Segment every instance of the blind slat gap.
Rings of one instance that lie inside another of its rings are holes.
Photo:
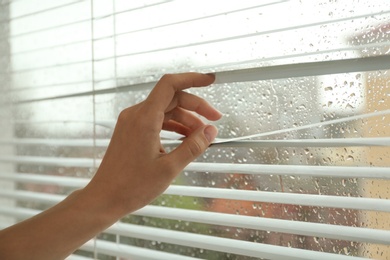
[[[230,138],[220,138],[213,142],[215,143],[224,143],[232,141],[237,141],[254,138],[267,137],[272,135],[283,134],[296,131],[304,130],[312,128],[319,127],[336,124],[350,122],[348,121],[360,120],[374,117],[385,116],[390,114],[390,109],[387,110],[377,111],[369,113],[346,117],[319,122],[295,127],[287,128],[260,133],[245,136]]]
[[[262,191],[240,190],[189,186],[171,185],[163,194],[184,196],[210,198],[234,200],[261,202],[287,204],[335,208],[341,208],[359,210],[390,212],[390,200],[358,197],[349,197],[325,195],[299,194],[297,193],[269,192]]]
[[[208,224],[267,231],[301,235],[306,236],[324,237],[327,238],[363,242],[382,244],[390,245],[390,231],[365,228],[326,224],[287,220],[272,218],[245,216],[204,211],[154,206],[147,206],[131,214],[135,215],[159,218],[164,218]]]
[[[375,137],[371,138],[346,138],[324,139],[303,139],[281,140],[250,140],[234,141],[222,143],[215,143],[211,146],[222,147],[347,147],[356,146],[360,147],[375,146],[390,146],[390,137],[380,137],[376,138]]]

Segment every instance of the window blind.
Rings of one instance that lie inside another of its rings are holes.
[[[0,33],[1,54],[0,139],[0,228],[34,215],[60,201],[75,189],[85,186],[99,165],[109,141],[117,116],[122,109],[142,101],[163,74],[188,71],[215,72],[217,78],[213,87],[189,91],[205,98],[225,114],[218,123],[219,138],[198,160],[190,164],[161,197],[148,206],[129,215],[80,248],[68,259],[313,259],[390,259],[390,166],[389,48],[390,12],[387,1],[289,1],[283,0],[237,1],[111,0],[15,0],[1,2]],[[162,132],[162,142],[168,151],[180,143]]]

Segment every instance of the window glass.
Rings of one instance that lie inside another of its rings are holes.
[[[187,71],[215,72],[282,65],[381,56],[389,54],[390,14],[387,1],[243,1],[236,3],[193,1],[185,4],[181,1],[99,1],[63,1],[59,2],[21,0],[0,6],[10,14],[1,24],[1,65],[1,104],[5,109],[0,109],[1,145],[0,170],[7,173],[84,178],[92,177],[102,157],[120,111],[145,99],[151,89],[136,84],[157,81],[163,74]],[[333,120],[390,109],[390,71],[385,70],[275,79],[214,85],[208,88],[188,90],[215,105],[225,116],[216,123],[221,139],[271,132],[258,140],[270,141],[248,147],[213,146],[193,164],[206,166],[201,170],[186,169],[172,184],[177,186],[219,188],[227,191],[242,190],[286,194],[303,194],[390,199],[389,179],[339,177],[334,167],[390,167],[390,146],[350,145],[318,145],[330,139],[383,138],[390,136],[390,115],[373,116],[329,124]],[[155,206],[267,218],[390,230],[390,214],[385,212],[284,203],[258,202],[243,198],[228,199],[164,194],[151,204]],[[381,259],[390,258],[390,246],[276,232],[267,230],[214,224],[158,217],[135,213],[125,217],[121,222],[132,224],[294,248]],[[253,257],[173,244],[126,235],[120,236],[105,231],[97,239],[206,259],[255,259]],[[262,167],[256,173],[228,172],[207,169],[210,164],[220,165],[224,163],[246,167],[257,165],[272,166],[276,172],[289,168],[310,171],[311,167],[329,167],[329,175],[267,173]],[[3,182],[11,190],[41,192],[52,196],[69,194],[74,187],[33,182]],[[1,204],[36,210],[46,209],[51,203],[26,199],[15,199]],[[104,259],[118,259],[108,253],[102,253],[96,248],[92,250],[79,250],[77,254]],[[314,143],[305,145],[277,143],[284,140]],[[20,140],[12,145],[4,140]]]

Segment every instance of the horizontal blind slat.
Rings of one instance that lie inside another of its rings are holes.
[[[330,147],[369,146],[390,146],[390,137],[370,137],[366,138],[339,138],[327,139],[329,138],[321,139],[302,139],[280,140],[250,140],[234,141],[218,143],[212,143],[211,147]],[[35,145],[58,146],[89,147],[101,147],[106,148],[111,140],[109,139],[50,139],[28,138],[21,138],[17,139],[0,139],[0,145]],[[177,140],[162,140],[161,143],[165,146],[174,147],[179,145],[183,141]]]
[[[47,184],[52,185],[58,185],[62,187],[82,188],[88,184],[89,180],[90,179],[73,177],[59,176],[45,175],[30,173],[10,173],[4,172],[0,174],[0,180],[15,181],[15,182],[26,183],[42,184],[43,185]]]
[[[216,79],[214,84],[222,84],[238,82],[243,82],[265,80],[290,78],[291,77],[299,77],[316,76],[333,74],[359,72],[381,70],[390,70],[390,55],[382,55],[384,56],[379,56],[360,58],[337,60],[318,62],[311,62],[295,64],[278,65],[272,66],[226,71],[215,71]],[[74,97],[88,96],[112,93],[150,89],[156,85],[157,81],[153,81],[151,82],[128,85],[93,91],[82,92],[73,94],[61,95],[39,99],[27,99],[16,103],[25,103]]]
[[[208,224],[218,225],[251,229],[285,233],[329,238],[369,243],[385,244],[390,245],[390,231],[380,230],[365,228],[315,223],[258,217],[245,216],[212,212],[155,206],[149,205],[131,214],[135,215],[159,218],[164,218]],[[14,191],[0,190],[0,196],[7,198],[32,202],[45,203],[51,205],[58,203],[66,197],[65,195],[60,195],[43,193],[27,191]],[[17,212],[16,216],[19,216]]]
[[[68,256],[66,259],[67,260],[93,260],[95,259],[83,256],[73,254],[73,255]]]
[[[96,140],[90,139],[50,139],[28,138],[20,138],[18,139],[0,139],[0,145],[35,145],[58,146],[63,146],[68,147],[66,146],[81,147],[107,147],[109,143],[110,139],[94,139]],[[374,139],[373,142],[375,142]]]
[[[293,221],[280,219],[259,217],[246,216],[220,213],[213,212],[192,210],[155,206],[147,206],[131,214],[136,215],[160,218],[164,218],[201,223],[251,229],[268,231],[285,233],[328,238],[361,242],[384,244],[390,245],[390,231],[372,229],[337,225],[315,223],[298,221]]]
[[[320,166],[298,165],[286,165],[264,164],[249,164],[215,163],[208,163],[196,162],[188,165],[185,169],[185,171],[205,172],[221,173],[265,175],[287,175],[302,176],[325,177],[348,178],[359,178],[390,179],[390,170],[386,167],[369,167],[335,166]]]
[[[367,71],[386,70],[390,70],[390,55],[383,55],[381,56],[377,56],[371,57],[350,59],[303,63],[297,64],[278,65],[274,66],[250,69],[245,69],[232,71],[218,72],[216,74],[216,79],[215,84],[221,84],[237,82],[243,82],[264,80],[288,78],[293,77],[301,77],[325,75],[342,73],[346,73]]]
[[[60,202],[67,197],[64,195],[36,192],[31,191],[15,190],[0,190],[0,196],[4,198],[11,198],[16,200],[29,201],[43,203],[51,205],[53,205]]]
[[[18,67],[14,67],[10,73],[15,75],[28,72],[37,72],[52,68],[67,69],[63,67],[69,67],[84,63],[88,63],[90,60],[89,53],[84,53],[83,56],[77,55],[72,52],[75,52],[70,50],[66,53],[70,53],[65,57],[61,57],[61,55],[55,55],[60,57],[55,59],[40,61],[45,64],[38,63],[34,64],[19,62],[17,62]],[[389,42],[385,43],[377,43],[363,44],[358,46],[330,49],[322,51],[298,53],[288,55],[267,57],[260,60],[264,63],[270,61],[284,60],[294,58],[299,58],[313,56],[321,54],[329,54],[344,51],[344,52],[363,51],[368,48],[380,48],[381,46],[390,44]],[[26,59],[26,56],[37,56],[35,57],[51,55],[47,53],[60,53],[64,52],[64,48],[66,47],[70,49],[80,49],[80,46],[88,46],[91,44],[89,40],[81,41],[77,40],[77,41],[62,45],[35,49],[28,51],[23,51],[13,54],[14,58],[20,56]],[[209,71],[219,67],[231,67],[240,65],[242,66],[249,65],[252,63],[257,63],[260,61],[258,60],[248,60],[237,62],[201,66],[197,69],[200,71]],[[105,56],[93,59],[96,62],[100,62],[113,60],[121,57],[119,56],[105,55]],[[100,82],[113,80],[113,77],[102,77],[95,81]],[[36,88],[43,87],[39,85]]]
[[[242,190],[237,190],[217,188],[212,188],[189,186],[172,185],[163,193],[168,195],[189,196],[194,197],[222,199],[274,203],[324,207],[339,208],[386,212],[390,212],[390,200],[358,197],[349,197],[325,195],[302,194],[292,193],[273,192]],[[2,190],[0,193],[3,197],[14,198],[20,198],[26,200],[38,200],[45,203],[55,203],[64,198],[62,195],[55,195],[47,196],[47,194],[42,194],[26,191],[14,191]]]
[[[347,178],[361,178],[384,179],[390,179],[390,172],[387,167],[363,167],[341,166],[318,166],[296,165],[284,165],[262,164],[245,164],[223,163],[213,163],[193,162],[188,165],[183,171],[207,172],[220,173],[264,175],[286,175],[303,176],[324,177]],[[13,156],[8,157],[0,157],[0,162],[7,162],[34,165],[40,165],[60,167],[85,167],[89,168],[94,167],[94,163],[93,159],[85,158],[64,158],[46,157],[24,156]],[[6,175],[0,176],[0,178],[19,178]],[[96,167],[100,164],[100,160],[96,160]],[[21,176],[18,181],[22,181]],[[41,180],[45,180],[44,176]],[[54,176],[49,178],[55,178]]]
[[[108,255],[121,258],[123,257],[132,259],[153,260],[159,259],[160,260],[196,260],[200,258],[198,258],[181,255],[172,253],[168,253],[156,250],[143,248],[135,246],[128,245],[121,243],[117,243],[105,241],[98,239],[97,240],[88,242],[80,247],[80,249],[91,252]]]
[[[41,212],[40,210],[25,208],[18,207],[0,206],[0,214],[8,216],[10,216],[23,220],[34,216],[35,215],[39,214]]]
[[[23,18],[29,16],[33,16],[41,14],[45,12],[51,11],[53,10],[62,8],[85,0],[76,0],[54,1],[46,1],[45,4],[32,5],[30,1],[25,1],[25,2],[18,0],[20,1],[12,1],[11,3],[11,7],[13,11],[12,16],[10,20],[15,20]],[[28,8],[27,9],[24,5],[28,4]],[[20,8],[18,8],[19,5]]]
[[[168,243],[186,246],[203,248],[205,249],[230,253],[255,257],[262,257],[272,259],[343,259],[365,259],[363,258],[354,258],[347,256],[320,252],[263,244],[225,238],[190,233],[143,226],[121,223],[116,223],[105,231],[105,233],[138,238],[149,240],[155,240]],[[26,209],[20,209],[16,211],[25,213],[17,215],[25,218],[33,216],[27,213],[33,212],[37,213],[41,212],[37,210],[30,211]],[[0,213],[6,212],[10,213],[10,208],[6,208],[0,207]],[[88,249],[90,245],[87,243],[84,248]]]
[[[0,156],[0,161],[12,163],[16,163],[34,165],[50,166],[59,167],[77,167],[90,168],[94,167],[94,160],[90,158],[77,158],[51,157],[29,156]],[[100,162],[100,160],[97,160],[98,165]]]
[[[203,235],[177,231],[169,230],[165,230],[157,228],[120,223],[116,223],[105,231],[108,233],[145,239],[153,240],[180,245],[193,247],[197,247],[212,250],[241,255],[271,259],[287,259],[291,260],[296,259],[352,259],[351,257],[347,256],[320,252],[272,245],[264,244],[232,239]],[[364,258],[355,258],[359,260]]]

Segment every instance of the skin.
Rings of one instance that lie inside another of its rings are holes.
[[[146,100],[132,107],[127,108],[120,113],[112,138],[102,162],[94,177],[85,188],[75,191],[60,203],[38,215],[8,228],[0,231],[0,259],[64,259],[86,242],[113,224],[124,216],[148,204],[165,191],[175,177],[192,161],[205,151],[217,134],[217,129],[213,126],[204,124],[195,113],[213,121],[220,119],[222,115],[203,99],[183,91],[188,88],[208,86],[216,79],[213,74],[184,73],[163,76],[149,95]],[[180,146],[170,153],[166,153],[162,147],[159,134],[162,129],[184,134],[186,137]]]

